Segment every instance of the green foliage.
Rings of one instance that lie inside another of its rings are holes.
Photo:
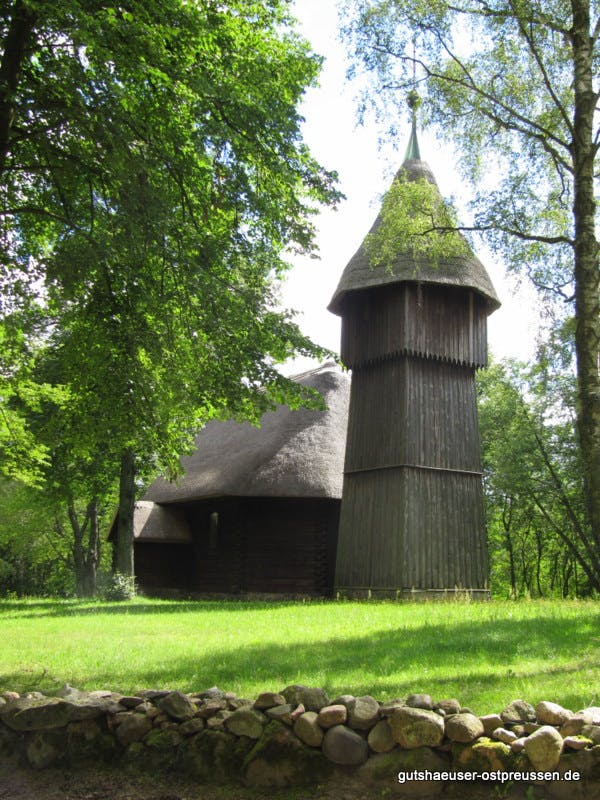
[[[444,201],[437,188],[425,179],[412,180],[401,170],[384,198],[380,214],[381,224],[366,237],[365,244],[370,261],[375,266],[383,264],[393,265],[399,254],[410,254],[415,260],[415,270],[421,257],[426,257],[429,262],[436,266],[441,258],[449,258],[469,254],[469,248],[466,241],[457,231],[457,220],[453,208]]]
[[[514,362],[493,364],[478,376],[479,412],[484,467],[488,533],[492,571],[491,580],[494,593],[498,596],[584,595],[598,593],[600,586],[600,563],[586,522],[583,486],[583,476],[572,408],[575,381],[572,369],[572,336],[567,335],[573,324],[567,324],[557,347],[564,361],[550,345],[543,347],[536,364],[525,365]]]
[[[73,579],[69,561],[69,541],[58,535],[56,528],[56,517],[54,511],[39,490],[15,481],[0,480],[0,597],[14,592],[19,595],[41,595],[70,596],[73,592]]]
[[[121,574],[118,571],[113,573],[106,573],[100,576],[98,583],[98,592],[100,597],[107,601],[128,601],[133,599],[136,595],[135,578]]]
[[[89,508],[103,506],[117,482],[122,453],[133,452],[139,482],[161,470],[173,476],[179,471],[179,456],[191,447],[194,433],[211,419],[231,416],[256,422],[275,402],[318,403],[319,399],[279,374],[275,365],[296,354],[326,355],[300,332],[290,312],[276,310],[278,282],[287,268],[284,251],[312,249],[315,205],[335,202],[334,175],[319,167],[302,141],[298,105],[305,89],[315,82],[321,62],[293,29],[287,0],[202,2],[136,0],[125,8],[91,6],[76,0],[23,4],[14,0],[1,24],[6,83],[0,82],[0,251],[5,304],[0,310],[0,326],[20,313],[18,330],[27,358],[15,353],[1,340],[0,399],[5,422],[0,422],[0,448],[8,453],[5,473],[43,483],[67,511],[79,557]]]
[[[44,403],[50,402],[58,406],[67,400],[64,387],[34,380],[33,371],[35,358],[26,341],[25,325],[33,327],[31,321],[24,315],[13,312],[0,319],[0,476],[10,479],[19,480],[29,485],[38,485],[42,479],[42,470],[49,462],[49,451],[31,430],[28,424],[28,416],[39,412]]]

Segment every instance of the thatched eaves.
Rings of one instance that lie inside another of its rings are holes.
[[[173,507],[163,506],[147,501],[137,501],[134,507],[134,537],[136,541],[155,542],[168,541],[174,543],[189,543],[193,540],[188,522],[181,511]]]
[[[144,496],[144,500],[159,503],[177,503],[220,497],[292,497],[341,498],[350,386],[350,376],[331,362],[294,378],[300,383],[318,389],[327,404],[327,411],[301,409],[293,411],[284,405],[263,415],[260,428],[244,423],[215,421],[207,424],[196,439],[196,450],[191,456],[181,459],[185,474],[175,483],[160,478],[153,482]]]

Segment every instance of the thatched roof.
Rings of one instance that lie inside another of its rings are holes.
[[[168,539],[170,542],[187,543],[192,541],[192,535],[187,520],[181,511],[172,507],[158,505],[152,502],[138,500],[135,504],[134,513],[134,537],[136,541],[163,541]]]
[[[363,242],[344,270],[337,288],[328,307],[335,314],[342,315],[345,296],[351,292],[368,288],[407,281],[457,286],[473,289],[479,293],[487,300],[490,313],[498,307],[500,303],[485,267],[470,249],[468,253],[460,256],[441,258],[435,262],[424,257],[416,259],[409,252],[399,252],[391,263],[372,266],[370,262]],[[436,181],[428,165],[419,158],[407,158],[400,169],[411,180],[423,178],[437,187]],[[372,234],[383,222],[379,213],[370,231]]]
[[[328,406],[326,411],[300,409],[293,412],[284,405],[263,415],[260,429],[249,424],[230,421],[208,423],[197,437],[195,453],[181,460],[186,474],[176,482],[171,483],[161,478],[153,482],[144,496],[144,500],[159,503],[173,503],[225,496],[314,497],[341,498],[350,386],[350,376],[331,362],[295,378],[299,383],[318,389]]]

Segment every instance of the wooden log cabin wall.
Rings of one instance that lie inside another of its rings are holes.
[[[188,523],[191,540],[174,543],[138,538],[135,545],[136,569],[140,589],[149,595],[173,590],[189,594],[278,594],[321,596],[332,593],[340,499],[320,498],[247,498],[221,498],[183,505],[181,511]]]
[[[364,243],[346,267],[329,309],[342,317],[342,361],[353,371],[334,590],[346,595],[399,597],[445,593],[463,590],[485,595],[489,588],[474,371],[487,364],[487,315],[500,304],[483,265],[472,253],[434,261],[400,252],[390,263],[371,267]],[[402,177],[436,184],[430,169],[420,158],[414,123]],[[379,216],[371,231],[383,223]]]

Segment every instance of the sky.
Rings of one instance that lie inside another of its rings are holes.
[[[403,98],[398,98],[399,129],[406,131],[401,140],[378,145],[381,130],[374,120],[359,126],[357,119],[357,87],[346,79],[347,60],[344,46],[339,42],[336,0],[295,0],[294,13],[299,22],[298,29],[311,44],[315,52],[325,57],[319,88],[309,89],[300,110],[305,120],[303,128],[304,137],[313,154],[324,167],[338,171],[339,187],[345,196],[336,209],[323,209],[316,220],[319,260],[306,256],[296,256],[291,259],[293,267],[282,290],[282,306],[298,311],[297,321],[303,332],[320,345],[339,352],[340,319],[326,310],[345,266],[360,245],[377,215],[382,197],[403,160],[410,132],[409,111]],[[484,248],[476,246],[477,254],[486,267],[503,306],[488,318],[489,349],[495,358],[513,357],[527,360],[534,355],[539,317],[538,301],[533,289],[524,282],[517,290],[515,278],[506,278],[503,265]],[[455,153],[445,144],[441,145],[429,132],[421,130],[419,136],[421,156],[431,167],[443,196],[453,196],[458,205],[468,200],[468,192],[452,165],[456,163]],[[309,368],[317,363],[304,359],[298,359],[283,366],[282,372],[290,374]]]

